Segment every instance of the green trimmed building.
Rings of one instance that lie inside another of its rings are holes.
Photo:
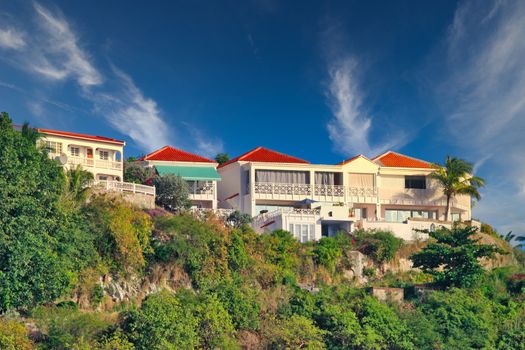
[[[164,176],[170,174],[179,176],[188,182],[190,197],[194,208],[217,209],[217,182],[222,180],[217,171],[218,163],[210,159],[194,154],[170,146],[166,146],[139,159],[144,167],[153,167],[160,176]]]

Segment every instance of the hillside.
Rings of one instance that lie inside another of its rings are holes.
[[[0,348],[5,349],[288,349],[460,349],[475,348],[522,349],[525,342],[525,308],[523,266],[516,263],[509,246],[497,237],[476,233],[467,227],[436,231],[431,241],[407,244],[385,231],[359,231],[304,244],[299,243],[285,230],[257,236],[250,227],[239,222],[226,222],[212,214],[196,217],[189,213],[174,214],[161,209],[141,210],[118,196],[91,192],[82,182],[80,170],[67,173],[36,146],[34,133],[14,131],[9,120],[4,114],[0,121]],[[403,287],[404,297],[385,303],[371,295],[368,287]],[[426,267],[442,255],[451,257],[449,265],[427,270],[409,268],[412,260]],[[422,284],[426,288],[424,293],[415,293],[413,286]],[[476,257],[490,256],[479,266]],[[478,243],[471,240],[477,235],[482,238]]]

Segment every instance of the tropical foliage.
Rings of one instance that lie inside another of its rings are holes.
[[[518,277],[524,270],[517,266],[485,271],[478,260],[487,259],[499,251],[478,241],[472,228],[464,227],[435,231],[426,247],[413,257],[415,264],[425,271],[383,272],[386,266],[395,264],[402,253],[421,246],[405,244],[387,231],[358,231],[352,236],[344,234],[304,244],[299,243],[289,232],[281,230],[262,235],[255,234],[242,217],[230,218],[226,223],[212,216],[201,220],[183,212],[170,212],[185,206],[169,201],[163,203],[170,211],[159,209],[144,211],[131,205],[117,195],[84,192],[86,180],[80,168],[65,174],[60,166],[35,145],[38,135],[27,126],[21,132],[13,129],[8,116],[3,113],[0,119],[0,276],[0,349],[83,349],[106,350],[163,349],[465,349],[473,348],[523,349],[525,322],[525,282]],[[419,296],[410,296],[396,304],[384,303],[371,296],[364,287],[380,283],[385,286],[404,286],[408,292],[413,285],[422,282],[439,282],[442,288]],[[367,256],[366,275],[354,279],[357,250]]]
[[[473,165],[470,163],[461,159],[448,156],[443,166],[436,164],[434,165],[435,171],[429,175],[430,177],[437,181],[441,187],[446,198],[445,222],[449,219],[450,204],[451,200],[457,195],[466,194],[479,200],[481,196],[478,190],[480,187],[484,186],[485,182],[482,178],[473,175]]]
[[[468,287],[473,285],[483,274],[483,269],[479,259],[493,257],[495,253],[505,253],[494,245],[480,244],[479,239],[471,238],[476,234],[477,229],[473,227],[464,227],[456,225],[451,229],[443,227],[427,233],[436,241],[431,241],[425,248],[411,256],[414,267],[421,268],[423,272],[433,275],[436,279],[436,281],[446,286]]]

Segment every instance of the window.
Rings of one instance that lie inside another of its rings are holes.
[[[453,222],[460,221],[461,221],[461,214],[459,213],[451,213],[451,219]]]
[[[366,219],[367,217],[367,208],[353,208],[354,217],[357,219]]]
[[[108,176],[99,175],[99,180],[103,181],[107,181],[108,180]]]
[[[58,142],[49,141],[45,141],[44,144],[45,149],[50,153],[57,154],[58,154],[62,153],[62,144]]]
[[[405,176],[405,188],[408,189],[426,189],[426,181],[425,176]]]
[[[101,160],[109,160],[109,152],[107,151],[101,151],[103,150],[99,151],[99,156]]]
[[[407,210],[389,209],[385,209],[385,220],[391,222],[403,222],[410,218],[415,218],[436,219],[437,217],[436,211],[414,210]]]
[[[79,157],[80,155],[80,148],[78,147],[70,147],[70,155],[75,157]]]
[[[307,241],[315,240],[315,225],[313,224],[295,224],[291,223],[290,225],[289,223],[289,229],[293,236],[302,243],[309,242]]]

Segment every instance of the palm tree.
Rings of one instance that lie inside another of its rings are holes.
[[[77,167],[66,172],[66,188],[67,192],[71,197],[73,199],[80,203],[84,202],[87,196],[88,190],[89,192],[90,185],[94,178],[92,173],[87,171],[83,170],[81,166],[77,164]]]
[[[430,174],[430,177],[436,180],[442,188],[446,199],[446,204],[445,221],[448,221],[450,206],[450,200],[458,194],[467,194],[479,200],[481,197],[478,188],[485,186],[485,181],[481,178],[473,175],[473,165],[470,163],[461,159],[449,156],[446,160],[444,166],[437,164],[434,165],[435,169],[434,172]]]

